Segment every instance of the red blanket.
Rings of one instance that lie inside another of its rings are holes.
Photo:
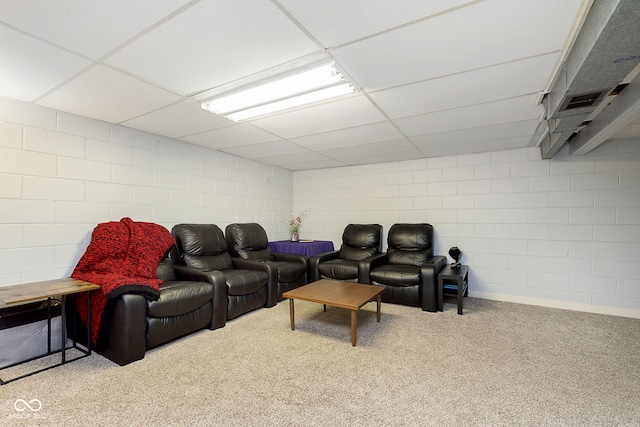
[[[91,334],[93,344],[99,348],[106,344],[110,322],[109,314],[116,297],[126,293],[140,294],[151,300],[157,300],[159,296],[159,285],[163,282],[157,278],[156,269],[163,256],[176,243],[167,229],[157,224],[133,221],[129,217],[117,222],[100,223],[93,231],[90,243],[74,270],[72,277],[81,280],[101,285],[101,289],[93,292],[91,308],[92,321]],[[86,313],[87,298],[85,294],[77,299],[78,311],[83,322],[87,324]]]

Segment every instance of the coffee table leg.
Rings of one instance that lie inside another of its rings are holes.
[[[295,330],[294,303],[294,299],[292,298],[289,299],[290,305],[290,314],[291,330]]]
[[[381,295],[380,293],[377,297],[377,320],[378,324],[380,322],[381,314]]]
[[[352,342],[352,346],[356,346],[357,334],[356,329],[357,331],[357,310],[351,310],[351,330]]]

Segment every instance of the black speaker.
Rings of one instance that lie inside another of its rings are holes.
[[[456,246],[454,246],[450,248],[449,252],[448,252],[450,257],[454,259],[454,261],[451,265],[452,268],[460,268],[460,263],[459,261],[461,257],[462,253],[462,251]]]

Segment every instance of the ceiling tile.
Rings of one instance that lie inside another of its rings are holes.
[[[344,160],[348,165],[363,165],[396,161],[411,160],[424,157],[420,151],[413,149],[414,150],[402,151],[395,151],[390,153],[378,154],[365,154],[361,156],[349,158]]]
[[[117,124],[121,122],[178,101],[178,96],[114,70],[101,66],[95,66],[70,82],[40,100],[37,104],[56,109]]]
[[[302,153],[296,153],[284,155],[270,156],[259,158],[259,161],[276,166],[281,166],[285,165],[318,162],[327,163],[331,162],[334,163],[336,162],[316,152],[307,151]],[[340,163],[340,165],[344,165],[344,163]]]
[[[537,119],[542,111],[542,107],[535,104],[535,95],[514,98],[443,111],[397,119],[393,121],[406,135],[413,136],[493,125],[497,124]]]
[[[319,50],[317,46],[276,7],[270,2],[258,2],[250,0],[223,0],[197,3],[184,12],[133,42],[107,59],[108,63],[184,95],[206,90],[270,68]]]
[[[401,117],[445,110],[525,95],[533,94],[544,91],[548,81],[548,77],[552,72],[558,59],[559,55],[554,53],[508,63],[416,83],[371,94],[371,98],[392,118]]]
[[[355,96],[349,98],[277,115],[270,117],[253,121],[252,124],[257,126],[283,138],[288,139],[316,133],[332,131],[381,121],[386,119],[375,106],[364,96]]]
[[[294,171],[299,170],[320,169],[338,167],[346,166],[346,164],[342,162],[336,161],[331,159],[327,159],[315,161],[305,162],[298,162],[283,164],[275,164],[269,163],[263,159],[259,160],[265,163],[284,168]]]
[[[571,24],[579,9],[582,0],[540,0],[529,2],[514,2],[510,0],[486,1],[429,19],[409,26],[336,49],[332,54],[351,77],[365,90],[373,91],[447,75],[509,61],[561,50],[571,29]]]
[[[188,0],[105,0],[1,0],[0,5],[0,20],[49,42],[94,59],[99,58],[167,15],[188,2]]]
[[[32,101],[80,71],[91,64],[88,60],[0,25],[0,78],[0,95],[26,101]]]
[[[312,150],[319,150],[356,145],[372,142],[384,141],[402,137],[402,134],[389,122],[379,122],[366,125],[332,131],[295,138],[291,138],[291,141]]]
[[[308,150],[293,143],[288,141],[271,141],[273,142],[268,142],[224,149],[225,152],[245,158],[250,159],[287,155],[291,154],[308,153]]]
[[[181,138],[180,139],[184,141],[193,143],[215,149],[222,149],[268,142],[275,141],[281,139],[271,134],[248,123],[237,124]]]
[[[420,150],[425,157],[435,157],[455,155],[479,153],[497,151],[508,150],[527,147],[530,140],[529,136],[524,137],[516,137],[462,144],[454,146],[440,145],[429,148],[423,148]]]
[[[298,0],[278,0],[282,5],[326,48],[333,47],[402,25],[414,21],[422,19],[466,3],[475,3],[468,0],[404,0],[400,2],[391,2],[387,0],[328,0],[320,2],[302,2]],[[364,20],[365,11],[370,10],[376,12],[367,14]]]
[[[517,137],[528,136],[532,135],[535,130],[538,123],[538,119],[529,120],[486,126],[477,127],[410,137],[410,140],[420,149],[428,148],[431,149],[438,146],[453,147],[459,145]]]
[[[158,133],[173,138],[177,138],[218,128],[229,126],[233,122],[204,110],[200,107],[200,103],[190,100],[184,101],[121,123],[125,126],[154,133]]]
[[[318,152],[331,158],[343,159],[347,160],[351,158],[360,157],[367,155],[389,154],[398,151],[414,151],[415,156],[416,147],[410,142],[405,139],[394,140],[370,143],[338,148],[323,150],[319,150]]]

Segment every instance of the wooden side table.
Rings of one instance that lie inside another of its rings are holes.
[[[442,269],[438,275],[438,311],[443,311],[443,296],[445,292],[450,293],[456,292],[457,298],[458,314],[462,316],[463,306],[463,297],[468,295],[468,265],[462,265],[458,268],[453,268],[449,265]]]
[[[57,353],[51,350],[51,301],[58,300],[61,305],[61,320],[62,324],[61,345],[61,362],[5,381],[0,378],[0,386],[8,383],[67,363],[91,355],[91,341],[90,337],[91,325],[91,290],[101,289],[99,285],[70,278],[65,278],[46,281],[29,283],[0,287],[0,309],[21,305],[36,301],[46,300],[48,304],[48,352],[40,356],[6,366],[0,370],[7,369],[21,364]],[[85,349],[79,347],[74,333],[72,347],[79,351],[82,355],[67,361],[66,354],[67,347],[66,320],[66,296],[77,294],[89,291],[87,306],[87,344]]]

